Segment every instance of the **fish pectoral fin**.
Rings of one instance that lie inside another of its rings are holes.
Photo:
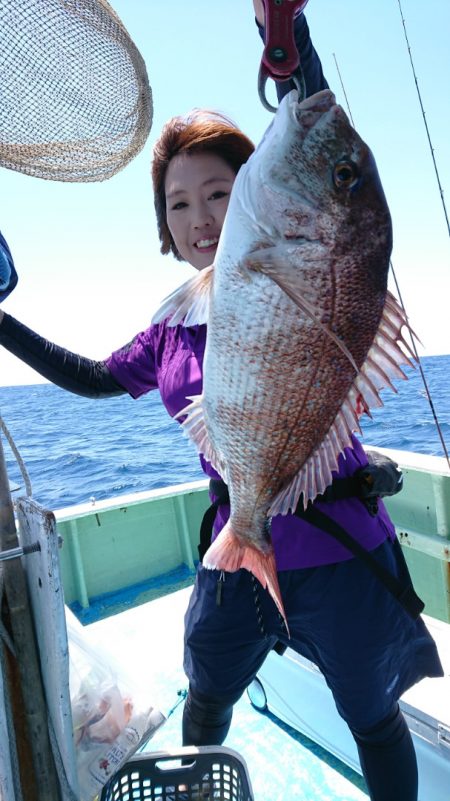
[[[280,245],[252,252],[246,260],[248,268],[264,274],[271,278],[290,298],[304,314],[320,328],[328,338],[332,340],[350,362],[356,373],[358,373],[358,367],[351,353],[343,341],[325,324],[320,320],[320,310],[307,300],[307,296],[310,291],[310,283],[300,270],[293,269],[292,265],[286,257],[286,245]],[[317,260],[317,254],[312,247],[312,253]]]
[[[404,364],[414,368],[413,361],[416,357],[402,333],[404,327],[412,333],[405,312],[391,293],[387,292],[384,308],[377,332],[363,364],[327,433],[321,443],[305,462],[299,471],[292,479],[274,498],[269,509],[270,516],[294,512],[302,495],[304,507],[318,495],[323,493],[332,480],[332,472],[338,469],[338,455],[353,444],[351,438],[353,432],[362,433],[359,424],[359,418],[364,412],[370,415],[370,409],[383,406],[379,393],[385,387],[398,392],[391,380],[408,378],[401,368]]]
[[[240,569],[246,569],[261,583],[262,587],[268,591],[284,621],[289,635],[289,630],[279,585],[274,552],[271,550],[265,554],[251,544],[243,541],[234,534],[229,520],[224,528],[208,549],[202,560],[203,568],[221,570],[228,572],[235,572]]]
[[[345,415],[340,409],[335,424],[339,434],[329,432],[319,446],[305,462],[299,471],[293,478],[274,498],[269,510],[269,515],[274,516],[279,514],[284,515],[295,512],[301,496],[303,500],[303,507],[306,508],[308,501],[313,500],[319,494],[323,493],[333,480],[332,471],[338,469],[338,455],[346,447],[351,445],[351,438],[352,426],[358,427],[358,419],[351,414],[351,410],[346,408]]]
[[[190,280],[184,283],[168,296],[164,300],[159,308],[152,317],[152,324],[158,323],[170,316],[169,326],[174,326],[182,322],[185,327],[207,323],[209,311],[209,302],[213,279],[214,265],[210,266],[202,270]]]
[[[188,398],[192,402],[175,415],[175,420],[186,416],[186,418],[182,423],[183,431],[195,445],[199,454],[202,454],[204,457],[221,476],[226,480],[226,470],[224,462],[212,444],[209,437],[204,417],[203,400],[203,395]]]

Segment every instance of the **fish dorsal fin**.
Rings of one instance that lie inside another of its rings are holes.
[[[207,323],[209,311],[209,300],[212,287],[214,264],[202,270],[190,280],[184,283],[167,297],[152,317],[152,323],[158,323],[170,316],[168,326],[174,326],[182,322],[185,327]]]
[[[327,326],[320,319],[320,315],[314,305],[308,301],[306,297],[309,287],[309,281],[303,277],[300,270],[293,270],[288,258],[286,258],[286,250],[290,247],[284,242],[274,246],[252,252],[246,260],[246,264],[250,269],[264,274],[271,278],[312,321],[324,332],[327,337],[333,341],[351,363],[356,372],[359,370],[351,353],[343,341]],[[311,261],[318,260],[321,253],[321,246],[316,243],[306,243],[296,247],[301,247],[303,259],[308,259],[308,251]]]
[[[378,330],[362,367],[355,379],[332,425],[319,446],[306,461],[296,476],[275,498],[269,510],[270,516],[294,512],[302,494],[304,507],[318,495],[323,493],[332,481],[332,471],[337,469],[337,460],[340,453],[347,447],[351,446],[351,434],[356,431],[361,432],[358,420],[363,412],[370,414],[370,408],[384,406],[378,392],[387,387],[397,392],[391,379],[407,378],[400,365],[415,366],[404,350],[414,359],[414,355],[402,334],[402,329],[405,325],[410,330],[407,317],[395,298],[388,291]]]
[[[186,416],[186,418],[182,423],[182,428],[184,432],[194,444],[197,449],[226,482],[226,470],[222,459],[216,451],[209,438],[204,419],[203,395],[187,398],[192,402],[175,415],[175,420]]]

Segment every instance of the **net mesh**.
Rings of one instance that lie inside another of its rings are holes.
[[[152,97],[144,61],[117,15],[105,0],[0,0],[0,166],[45,179],[80,182],[105,180],[120,171],[144,146],[152,123]]]

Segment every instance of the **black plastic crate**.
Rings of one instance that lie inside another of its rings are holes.
[[[244,759],[236,752],[229,748],[216,746],[183,747],[173,752],[163,751],[135,755],[122,766],[103,789],[100,801],[254,801],[249,776]]]

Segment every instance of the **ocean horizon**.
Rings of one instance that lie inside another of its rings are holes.
[[[151,392],[136,401],[127,395],[108,399],[92,400],[75,395],[48,383],[38,383],[0,387],[0,413],[19,451],[29,474],[35,500],[53,510],[76,504],[173,485],[204,478],[194,446],[189,441],[178,424],[169,417],[157,392]],[[381,394],[384,406],[372,411],[372,420],[365,416],[362,421],[363,445],[445,456],[419,370],[406,367],[407,381],[395,381],[396,393],[385,389]],[[450,450],[450,355],[422,357],[421,362],[446,446]],[[9,480],[23,487],[23,480],[18,466],[6,440],[2,437]]]

